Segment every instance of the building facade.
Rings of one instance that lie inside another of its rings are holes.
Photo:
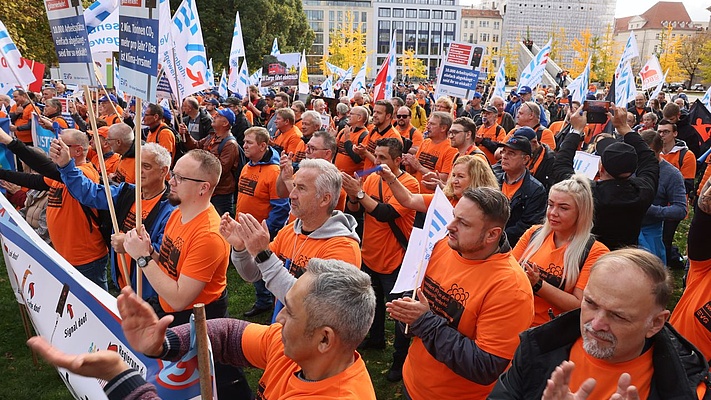
[[[580,38],[582,32],[589,31],[593,37],[597,36],[602,37],[609,26],[614,26],[614,14],[617,0],[578,0],[574,1],[558,0],[504,0],[499,7],[503,9],[503,43],[513,42],[528,38],[541,47],[545,45],[551,36],[560,36],[561,27],[566,37],[556,37],[557,42],[570,44],[576,37]],[[558,53],[558,62],[564,64],[570,64],[575,56],[573,49],[567,49]]]
[[[480,45],[484,48],[480,70],[488,75],[495,74],[498,67],[503,29],[503,17],[498,9],[485,9],[463,8],[460,29],[461,33],[459,41]]]

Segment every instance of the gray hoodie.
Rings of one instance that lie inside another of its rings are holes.
[[[284,262],[275,253],[266,261],[257,265],[254,259],[246,250],[240,251],[232,250],[231,259],[239,274],[245,281],[254,282],[263,278],[268,288],[282,303],[287,292],[295,282],[297,278],[290,273],[288,269],[284,267]],[[308,240],[313,241],[317,240],[324,241],[322,248],[327,248],[329,239],[339,237],[351,238],[359,243],[359,238],[355,231],[357,223],[353,217],[340,211],[333,211],[331,216],[325,223],[308,235]],[[298,218],[293,225],[294,234],[302,234],[302,221]],[[284,229],[290,229],[288,224],[277,236],[281,234]]]

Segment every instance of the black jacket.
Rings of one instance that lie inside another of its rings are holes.
[[[546,190],[540,182],[532,176],[527,169],[521,186],[510,201],[511,212],[505,231],[511,246],[515,246],[519,239],[525,231],[533,225],[541,223],[545,217],[547,198]],[[496,174],[500,189],[504,181],[505,173],[502,171]]]
[[[541,157],[542,158],[533,176],[542,184],[547,192],[549,191],[551,186],[555,183],[553,177],[553,166],[555,159],[555,155],[548,145],[541,143],[540,153],[534,155],[530,165],[535,165]]]
[[[694,154],[696,159],[702,155],[701,150],[701,137],[696,129],[690,125],[690,120],[688,112],[682,111],[679,121],[677,121],[677,139],[685,142],[687,146]]]
[[[511,368],[500,376],[488,399],[540,399],[545,388],[547,381],[556,367],[569,358],[571,347],[580,336],[580,309],[563,314],[550,322],[524,332],[520,335],[521,343],[516,351]],[[654,345],[653,363],[654,371],[649,400],[667,400],[696,399],[696,389],[699,383],[708,379],[708,365],[698,349],[684,338],[667,322],[664,328],[652,338]],[[708,400],[711,396],[708,389],[703,399]],[[574,392],[578,388],[571,388]]]
[[[241,113],[234,115],[236,116],[235,123],[232,127],[231,130],[232,135],[235,137],[240,147],[244,145],[244,132],[249,128],[253,126],[247,119],[244,114],[244,112],[239,112]]]
[[[594,202],[594,225],[592,233],[612,251],[627,246],[637,246],[642,220],[655,197],[659,178],[659,163],[653,152],[646,144],[637,132],[629,132],[624,137],[624,142],[634,147],[638,158],[637,170],[635,175],[626,179],[615,179],[591,182]],[[577,134],[568,134],[561,144],[556,155],[553,168],[554,183],[568,178],[574,174],[573,163],[575,153],[582,138]]]
[[[205,109],[201,108],[198,115],[199,126],[199,130],[198,137],[194,137],[195,140],[198,141],[206,137],[215,130],[212,127],[212,119]],[[189,125],[190,117],[187,115],[183,115],[182,121],[186,126]]]

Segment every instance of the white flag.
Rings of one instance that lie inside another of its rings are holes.
[[[634,76],[629,62],[625,62],[621,68],[618,75],[616,76],[615,85],[615,104],[619,107],[625,107],[626,109],[628,103],[633,100],[636,94],[636,87],[633,91],[634,85]]]
[[[118,0],[96,0],[83,13],[85,21],[85,25],[88,33],[91,34],[93,30],[97,27],[112,14],[118,10],[119,2]]]
[[[639,57],[639,52],[635,36],[633,31],[631,31],[630,36],[627,41],[622,55],[621,57],[620,64],[630,60],[635,57]]]
[[[270,54],[274,56],[276,55],[280,55],[280,51],[278,45],[277,39],[275,36],[272,47],[271,52]]]
[[[709,87],[702,98],[701,97],[701,102],[711,113],[711,86],[709,86]]]
[[[340,89],[346,79],[352,79],[352,75],[353,67],[351,66],[346,72],[343,76],[341,76],[335,84],[335,88]]]
[[[646,90],[650,88],[655,87],[662,81],[663,76],[662,69],[660,65],[659,61],[655,55],[652,55],[647,62],[642,68],[639,73],[642,81],[642,90]]]
[[[348,95],[349,98],[352,98],[356,91],[361,91],[359,90],[365,89],[366,85],[365,79],[367,62],[367,55],[363,64],[359,71],[356,75],[349,88]]]
[[[505,84],[506,86],[505,65],[505,58],[502,58],[497,73],[495,77],[495,82],[494,95],[505,99],[506,97]]]
[[[206,76],[206,80],[209,84],[210,88],[214,87],[214,70],[212,58],[210,58],[208,62],[208,64]]]
[[[667,70],[664,75],[662,79],[659,83],[656,88],[651,95],[647,104],[648,107],[651,107],[651,100],[656,98],[663,88],[664,83],[665,83],[668,72],[668,70]]]
[[[303,50],[300,59],[299,74],[299,78],[298,93],[303,94],[309,94],[309,86],[307,65],[306,61],[305,50]]]
[[[250,76],[249,77],[249,84],[252,85],[261,86],[262,68],[259,68],[255,73]]]
[[[230,53],[229,63],[230,67],[239,68],[239,57],[245,57],[245,52],[239,12],[236,13],[234,26],[233,30],[233,34]]]
[[[0,83],[26,88],[32,83],[37,81],[29,65],[24,62],[21,58],[22,57],[18,49],[9,35],[9,33],[4,24],[0,20],[0,60],[5,61],[0,63]]]
[[[527,86],[533,89],[541,82],[549,57],[551,49],[552,37],[548,42],[531,61],[521,74],[519,81],[519,89],[523,86]]]
[[[176,12],[173,19],[171,34],[175,44],[175,62],[177,66],[178,77],[183,72],[184,82],[180,95],[180,99],[202,90],[210,89],[211,85],[207,78],[207,71],[208,63],[206,57],[200,22],[195,0],[183,0]]]
[[[590,65],[591,61],[591,57],[590,57],[583,71],[572,83],[567,86],[569,90],[573,100],[581,103],[581,104],[585,101],[589,88]]]
[[[223,69],[221,77],[218,88],[218,91],[221,97],[226,98],[228,97],[228,85],[227,74],[225,69]]]
[[[323,96],[329,98],[335,98],[335,94],[333,89],[333,85],[331,77],[326,78],[321,85]]]
[[[242,62],[240,69],[233,67],[230,70],[230,75],[228,85],[230,91],[246,96],[247,94],[247,89],[250,84],[250,80],[246,58]]]

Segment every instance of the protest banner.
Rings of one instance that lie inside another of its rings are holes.
[[[594,180],[596,176],[598,171],[598,167],[600,160],[600,156],[593,154],[581,151],[577,151],[575,155],[573,163],[573,167],[576,173],[580,173],[585,175],[588,179]]]
[[[156,103],[156,88],[158,80],[158,50],[160,37],[159,32],[159,16],[158,5],[155,1],[143,0],[122,0],[119,9],[120,40],[119,49],[119,67],[120,81],[118,85],[125,93],[152,102]]]
[[[438,74],[435,97],[444,96],[451,96],[465,99],[469,98],[469,93],[475,91],[477,83],[479,79],[479,72],[477,68],[471,65],[474,52],[476,46],[466,43],[451,43],[449,49],[438,69]]]
[[[0,234],[8,275],[18,303],[27,308],[35,332],[66,353],[75,354],[108,350],[117,352],[129,366],[135,369],[156,387],[160,398],[181,399],[199,399],[198,373],[196,351],[177,362],[168,362],[149,358],[133,350],[127,342],[120,325],[120,318],[115,299],[81,274],[38,236],[4,196],[0,196]],[[59,367],[59,374],[74,398],[107,399],[102,389],[106,382],[73,374]]]
[[[59,64],[62,80],[66,83],[94,86],[96,85],[96,79],[94,75],[93,63],[86,26],[81,3],[67,0],[45,0],[45,6]]]
[[[300,53],[282,53],[275,55],[268,55],[264,57],[263,62],[261,82],[261,87],[297,86],[299,77]]]

